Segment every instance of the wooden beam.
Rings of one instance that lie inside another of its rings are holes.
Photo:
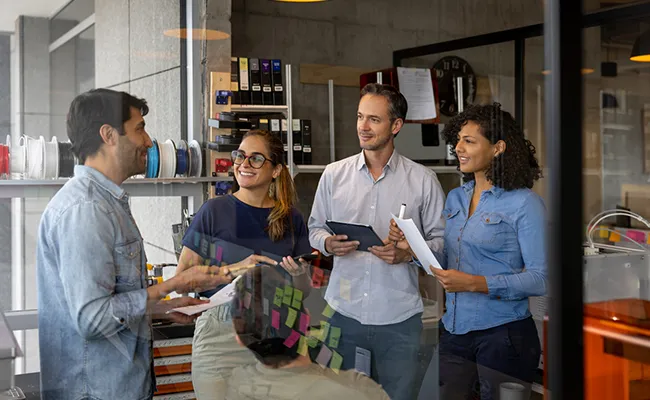
[[[360,84],[360,76],[365,73],[374,71],[373,69],[344,66],[340,66],[319,64],[300,64],[300,82],[304,84],[320,84],[327,85],[329,79],[333,79],[335,85],[339,86],[356,87],[358,88]]]

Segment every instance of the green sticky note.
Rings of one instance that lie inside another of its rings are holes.
[[[293,291],[293,298],[292,307],[297,309],[301,309],[302,302],[303,298],[303,293],[300,289],[294,288]]]
[[[308,347],[307,340],[304,335],[303,337],[302,334],[299,341],[298,352],[297,350],[298,354],[305,356],[309,355],[308,354]]]
[[[283,304],[290,305],[291,305],[292,298],[293,292],[293,288],[290,286],[285,286],[284,291]]]
[[[337,327],[331,327],[330,332],[329,348],[337,348],[339,343],[341,332],[341,328]]]
[[[289,311],[286,322],[285,323],[289,328],[293,328],[294,325],[297,317],[297,311],[291,308],[289,308]]]
[[[340,354],[335,351],[332,351],[332,356],[330,364],[330,366],[333,371],[338,374],[342,365],[343,359],[343,358]]]
[[[334,311],[330,306],[329,304],[326,304],[326,306],[322,314],[323,315],[328,318],[330,318],[333,316],[334,312]]]
[[[309,336],[307,339],[307,343],[310,348],[314,348],[316,347],[318,343],[318,339],[317,338],[313,336]]]
[[[274,298],[274,305],[278,307],[281,307],[284,293],[282,289],[280,288],[276,288],[276,290]]]
[[[321,325],[321,330],[322,328],[321,334],[319,340],[323,342],[325,342],[329,333],[330,325],[328,322],[324,321],[320,321]]]

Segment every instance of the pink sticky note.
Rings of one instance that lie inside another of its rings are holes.
[[[305,313],[301,313],[300,324],[299,328],[301,332],[302,332],[306,334],[309,326],[310,320],[310,315],[309,315]]]
[[[222,260],[223,252],[223,248],[220,246],[217,247],[216,255],[216,259],[219,264],[221,264]]]
[[[250,292],[246,292],[245,296],[244,297],[244,307],[247,309],[251,308],[250,307],[252,296]]]
[[[645,243],[646,237],[645,233],[640,231],[630,230],[628,231],[627,232],[627,236],[631,238],[633,240],[640,243]]]
[[[292,348],[295,344],[300,338],[300,334],[294,330],[293,329],[289,337],[284,341],[284,345],[289,348]]]
[[[329,349],[324,345],[323,345],[316,359],[317,363],[321,365],[323,367],[327,367],[328,364],[332,356],[332,351]]]
[[[278,311],[276,310],[272,310],[272,327],[276,329],[280,329],[280,315]]]

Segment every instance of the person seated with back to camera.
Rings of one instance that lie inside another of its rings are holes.
[[[284,291],[293,285],[294,278],[277,266],[272,267],[259,265],[249,270],[235,282],[235,292],[230,308],[236,341],[253,355],[257,361],[235,367],[219,383],[222,389],[218,398],[235,400],[240,399],[335,399],[339,400],[390,399],[381,386],[368,377],[353,370],[337,370],[312,362],[312,358],[322,361],[318,355],[325,344],[320,342],[309,328],[302,330],[301,318],[309,313],[303,303],[294,298],[290,305],[274,301],[278,289]]]

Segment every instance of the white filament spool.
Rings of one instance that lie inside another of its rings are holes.
[[[58,143],[56,137],[53,137],[51,142],[44,142],[44,163],[43,178],[58,178],[59,174],[59,152]],[[43,139],[42,135],[40,139]]]
[[[44,146],[45,142],[42,136],[38,140],[30,137],[26,137],[28,161],[27,163],[28,177],[32,179],[44,179]]]
[[[27,148],[25,144],[25,139],[22,135],[19,139],[19,144],[16,146],[10,146],[10,170],[12,174],[17,174],[21,179],[27,171]]]

